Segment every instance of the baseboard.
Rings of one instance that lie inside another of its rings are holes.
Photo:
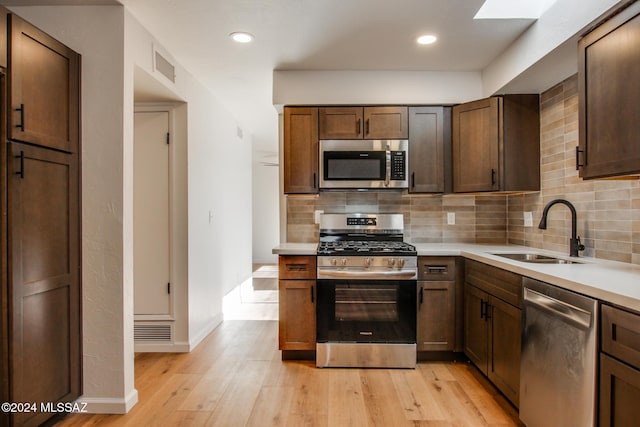
[[[215,316],[209,324],[204,327],[199,333],[189,340],[189,351],[191,351],[214,330],[222,323],[223,319],[223,313],[221,312]]]
[[[150,343],[144,342],[138,343],[134,343],[134,351],[137,353],[151,352],[174,353],[189,352],[191,347],[189,343],[182,341],[183,342],[165,343]]]
[[[138,401],[138,392],[135,388],[124,398],[108,398],[98,397],[94,398],[86,396],[82,396],[75,401],[80,405],[80,408],[88,413],[99,414],[127,414]]]

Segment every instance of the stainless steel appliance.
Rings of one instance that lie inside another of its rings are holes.
[[[597,300],[528,278],[524,278],[523,331],[522,342],[520,397],[519,415],[521,420],[529,427],[545,426],[586,427],[595,425],[597,325]]]
[[[320,140],[320,189],[344,189],[348,188],[365,189],[408,188],[408,140]]]
[[[417,259],[415,247],[403,241],[403,216],[399,214],[324,214],[321,219],[317,266],[317,336],[316,359],[318,367],[361,367],[416,368],[416,319]]]

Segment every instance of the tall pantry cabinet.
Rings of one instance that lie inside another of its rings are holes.
[[[2,425],[26,426],[39,425],[55,414],[40,411],[40,402],[70,402],[81,395],[81,315],[80,232],[79,55],[67,47],[13,14],[1,14],[2,24],[8,26],[8,64],[3,74],[2,97],[2,278],[2,400],[10,402],[35,402],[38,407],[36,412],[19,412],[0,420]]]

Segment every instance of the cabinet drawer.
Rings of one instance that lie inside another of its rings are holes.
[[[316,256],[279,256],[279,279],[316,279]]]
[[[517,307],[521,308],[522,304],[522,276],[505,270],[467,259],[465,262],[465,281],[470,284]]]
[[[620,359],[636,367],[640,367],[640,316],[635,314],[602,304],[601,332],[602,342],[602,351]]]
[[[455,281],[455,258],[449,257],[418,257],[418,280],[435,281]]]

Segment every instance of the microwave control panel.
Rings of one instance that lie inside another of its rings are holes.
[[[391,151],[391,168],[390,179],[393,180],[401,180],[401,181],[406,179],[406,151]]]

